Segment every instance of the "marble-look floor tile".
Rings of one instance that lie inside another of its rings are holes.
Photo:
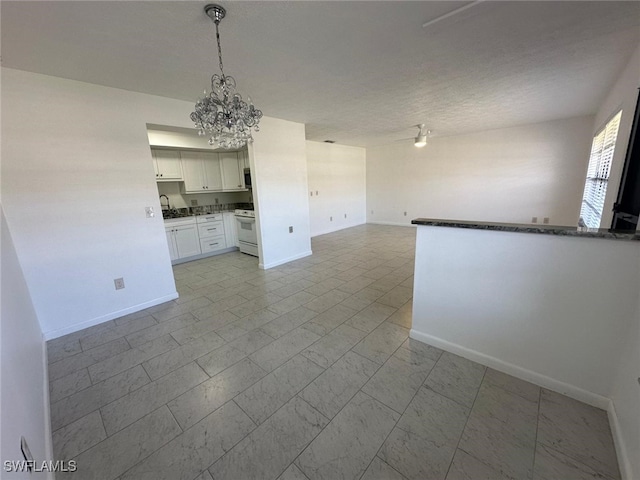
[[[229,336],[232,332],[225,332],[226,328],[230,330],[233,327],[242,329],[244,333],[252,331],[266,324],[279,317],[279,315],[265,308],[262,308],[242,318],[238,321],[231,324],[224,328],[217,331],[224,338],[230,341],[235,338],[229,338]],[[224,335],[227,333],[227,336]]]
[[[297,328],[250,355],[250,358],[257,364],[267,371],[271,371],[284,363],[289,359],[319,339],[320,336],[308,330],[301,328]]]
[[[455,452],[458,441],[463,431],[469,410],[453,401],[426,388],[422,387],[411,402],[395,428],[381,449],[379,455],[382,459],[409,479],[444,479]]]
[[[299,395],[328,418],[333,418],[371,377],[378,369],[379,365],[353,352],[347,352],[344,356],[323,373],[300,393]]]
[[[309,480],[304,474],[295,464],[291,464],[278,478],[277,480]]]
[[[354,397],[316,438],[294,462],[310,480],[323,479],[359,479],[364,472],[389,433],[393,428],[399,417],[397,413],[365,394],[359,392]]]
[[[432,360],[418,363],[408,361],[411,356],[402,353],[391,357],[375,374],[361,390],[401,414],[407,407],[435,364]]]
[[[327,368],[354,346],[366,335],[366,333],[348,326],[349,325],[341,325],[306,349],[302,351],[302,355],[324,368]]]
[[[383,322],[352,349],[353,351],[380,364],[382,364],[397,350],[408,337],[410,331],[405,328],[392,323]]]
[[[74,421],[79,419],[109,403],[151,382],[141,365],[137,366],[67,397],[51,405],[51,429],[54,431]]]
[[[183,345],[194,341],[202,336],[240,319],[230,312],[223,312],[205,320],[201,320],[181,329],[171,332],[171,336],[181,345]]]
[[[49,364],[57,362],[67,357],[75,355],[82,352],[82,348],[79,339],[64,339],[67,341],[60,340],[57,342],[51,341],[47,342],[47,359]]]
[[[174,339],[169,335],[167,335],[142,345],[137,348],[127,350],[121,353],[89,366],[89,373],[93,383],[97,383],[133,367],[147,360],[170,350],[178,346]]]
[[[305,307],[310,309],[318,313],[321,313],[336,305],[340,303],[352,295],[335,289],[318,296],[309,302],[305,304]]]
[[[212,377],[235,364],[246,357],[245,353],[228,344],[197,359],[197,362],[208,375]]]
[[[143,344],[162,337],[190,325],[195,323],[199,320],[190,313],[185,313],[164,322],[156,324],[126,336],[126,339],[133,349]]]
[[[91,349],[143,329],[156,325],[158,323],[150,314],[125,323],[120,325],[115,324],[110,328],[100,332],[85,336],[79,340],[83,350]]]
[[[538,402],[541,390],[541,388],[536,385],[487,367],[483,382],[496,386],[534,402]]]
[[[472,406],[485,372],[486,367],[461,357],[448,352],[444,352],[431,372],[425,383],[429,388],[468,407]]]
[[[620,476],[615,450],[606,411],[582,403],[560,394],[542,388],[540,403],[540,414],[537,441],[605,475],[615,478]]]
[[[236,364],[190,390],[168,403],[169,408],[182,428],[186,429],[198,422],[228,401],[265,376],[267,372],[248,359],[244,359]]]
[[[249,416],[255,423],[259,424],[263,422],[325,370],[301,355],[296,355],[290,360],[266,376],[233,399]]]
[[[397,311],[387,318],[386,321],[397,324],[401,326],[406,328],[411,329],[412,325],[412,320],[413,316],[412,311],[412,299],[407,302],[399,307]]]
[[[455,453],[453,461],[445,480],[511,480],[511,477],[505,476],[499,471],[483,463],[479,460],[459,449]],[[558,477],[557,480],[563,479],[568,480],[568,477]]]
[[[91,381],[87,369],[82,369],[74,372],[57,380],[52,381],[49,385],[49,392],[50,402],[54,403],[63,398],[83,390],[91,385]]]
[[[401,346],[401,348],[408,350],[411,357],[415,357],[416,361],[430,360],[437,362],[442,355],[443,351],[435,347],[411,338],[408,338]]]
[[[301,279],[300,281],[293,283],[286,284],[276,289],[272,290],[275,294],[280,295],[283,299],[317,284],[309,280],[305,279]],[[310,292],[315,295],[317,294]]]
[[[190,389],[210,378],[194,361],[155,381],[136,390],[103,407],[101,413],[107,434],[111,435],[139,419]]]
[[[49,381],[51,382],[59,379],[75,371],[86,368],[123,352],[125,352],[131,348],[127,341],[123,337],[111,342],[63,359],[48,366]]]
[[[242,304],[232,308],[229,311],[241,318],[245,317],[253,313],[264,309],[270,305],[283,299],[281,296],[277,295],[272,292],[268,292],[268,293],[252,299]]]
[[[531,478],[534,456],[537,424],[538,402],[529,400],[490,384],[483,384],[479,392],[461,439],[459,443],[459,448],[504,474],[513,478]]]
[[[185,431],[122,476],[120,480],[191,480],[205,468],[211,465],[234,446],[255,428],[254,424],[234,402],[228,402],[195,425]]]
[[[249,355],[257,351],[270,344],[275,340],[270,336],[260,330],[254,330],[256,331],[251,331],[246,334],[239,337],[229,343],[228,345],[242,352],[246,355]]]
[[[377,303],[373,303],[363,309],[358,313],[349,319],[346,324],[364,331],[368,333],[374,330],[396,311],[395,308]]]
[[[321,313],[312,319],[308,324],[316,326],[318,334],[325,335],[341,325],[358,312],[342,304],[338,304]]]
[[[259,479],[276,478],[284,472],[291,463],[327,424],[328,420],[304,401],[296,396],[246,437],[212,466],[209,470],[215,480]]]
[[[368,307],[371,307],[374,302],[385,293],[368,286],[357,292],[343,301],[341,304],[359,312]]]
[[[282,315],[303,305],[318,297],[316,296],[304,291],[300,291],[277,302],[273,303],[267,307],[267,309],[279,315]]]
[[[359,276],[343,282],[345,283],[335,288],[337,289],[353,295],[365,288],[376,280],[366,277]]]
[[[536,450],[533,477],[534,480],[553,480],[557,479],[588,480],[601,479],[610,480],[619,479],[619,476],[608,476],[557,451],[543,444],[538,444]]]
[[[275,339],[279,338],[289,332],[309,321],[317,315],[317,313],[303,306],[301,306],[283,315],[260,327],[260,330]]]
[[[82,452],[104,440],[107,436],[99,412],[96,411],[60,429],[53,433],[52,440],[54,447],[54,458],[57,460],[69,460],[74,458]]]
[[[371,463],[360,480],[406,480],[405,477],[386,463],[376,456]]]
[[[323,280],[308,287],[304,289],[310,293],[315,295],[320,296],[344,284],[344,281],[336,278],[331,277]],[[346,292],[350,294],[352,293]]]
[[[76,457],[77,467],[76,472],[65,474],[56,473],[56,478],[67,479],[89,480],[112,479],[122,474],[181,433],[180,428],[165,405],[121,431],[89,449]]]
[[[193,341],[154,357],[146,361],[142,365],[153,381],[183,366],[188,364],[211,351],[215,351],[220,347],[225,344],[224,340],[214,332],[210,332]]]
[[[377,300],[377,302],[383,304],[388,305],[395,308],[399,308],[406,304],[410,299],[411,301],[413,294],[413,290],[410,288],[401,286],[397,285],[399,286],[395,286],[384,295]]]
[[[197,309],[204,307],[212,303],[207,297],[200,297],[190,301],[180,304],[174,304],[162,310],[152,313],[153,317],[159,322],[164,322]]]

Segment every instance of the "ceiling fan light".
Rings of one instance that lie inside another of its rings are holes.
[[[427,140],[426,135],[417,135],[419,136],[415,137],[415,141],[414,145],[419,148],[421,148],[427,145]]]

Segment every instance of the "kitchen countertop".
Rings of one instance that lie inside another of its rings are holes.
[[[636,241],[640,240],[640,235],[635,231],[619,231],[613,232],[607,229],[589,229],[581,227],[546,225],[539,225],[466,221],[456,220],[418,218],[411,221],[413,225],[448,227],[484,230],[529,233],[562,236],[569,236],[581,238],[595,238]]]

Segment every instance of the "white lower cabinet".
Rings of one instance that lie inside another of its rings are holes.
[[[238,247],[238,240],[234,212],[225,212],[164,221],[171,261],[175,261],[190,257],[209,254],[232,247]]]
[[[201,247],[197,227],[192,218],[189,223],[183,222],[170,224],[165,226],[169,248],[171,260],[176,260],[201,254]]]
[[[223,222],[223,214],[211,214],[211,215],[197,216],[197,223],[201,249],[203,254],[226,248],[227,246],[225,239],[225,230]]]

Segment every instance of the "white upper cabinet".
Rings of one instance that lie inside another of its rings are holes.
[[[197,152],[183,151],[181,153],[184,182],[184,193],[201,193],[222,190],[222,181],[220,167],[220,161],[217,154],[213,152]]]
[[[244,158],[239,156],[239,154],[235,152],[221,152],[219,155],[222,172],[222,187],[224,191],[245,190],[244,179]]]
[[[182,166],[179,152],[174,150],[152,149],[153,162],[157,181],[179,181],[183,179]]]

